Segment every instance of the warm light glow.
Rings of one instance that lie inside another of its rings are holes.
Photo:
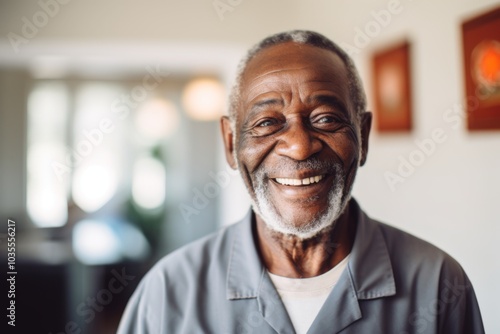
[[[382,103],[384,105],[384,109],[389,110],[387,111],[397,112],[399,107],[403,101],[402,102],[404,84],[403,75],[398,67],[390,65],[386,65],[381,68],[379,79],[380,94]]]
[[[171,102],[163,99],[155,99],[147,102],[137,111],[136,120],[136,125],[140,133],[145,137],[153,140],[157,140],[168,137],[170,135],[176,130],[179,124],[179,116],[176,108]]]
[[[487,86],[496,86],[500,85],[500,43],[497,41],[491,40],[489,41],[484,41],[475,47],[472,54],[473,59],[473,63],[475,66],[475,79]]]
[[[136,162],[134,166],[133,176],[132,191],[133,199],[137,204],[146,209],[152,209],[157,208],[162,205],[165,199],[165,189],[166,175],[164,166],[160,161],[151,157],[143,157]]]
[[[72,193],[75,203],[86,212],[93,212],[99,209],[104,205],[112,198],[116,191],[118,181],[116,175],[110,167],[104,167],[100,165],[91,165],[77,169],[74,176],[73,191]]]
[[[183,106],[190,117],[196,120],[201,120],[205,121],[218,119],[223,114],[225,106],[225,92],[224,88],[220,82],[213,79],[204,78],[202,79],[197,79],[189,83],[186,87],[184,91],[182,100]]]

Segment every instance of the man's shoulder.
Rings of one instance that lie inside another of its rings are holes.
[[[224,227],[215,232],[187,244],[177,249],[166,255],[157,262],[149,272],[167,274],[170,272],[176,273],[176,275],[183,274],[196,274],[196,272],[204,269],[216,262],[220,264],[228,261],[228,256],[233,240],[233,236],[244,222],[240,221],[232,225]]]
[[[195,314],[201,302],[205,303],[218,302],[225,299],[227,268],[235,235],[245,225],[245,221],[241,221],[188,244],[168,254],[159,260],[145,275],[130,300],[122,322],[122,329],[119,333],[125,333],[125,328],[137,328],[134,332],[163,333],[166,327],[173,326],[184,326],[190,320],[185,317],[186,313]]]
[[[378,225],[383,235],[388,247],[401,250],[414,251],[418,251],[417,254],[425,256],[429,255],[440,256],[449,256],[448,254],[433,244],[418,237],[408,232],[386,223],[371,219],[372,222]]]
[[[410,267],[422,269],[446,271],[450,271],[450,273],[461,274],[463,270],[459,263],[451,256],[446,252],[433,244],[405,231],[385,223],[380,222],[376,220],[370,219],[372,223],[377,225],[383,236],[392,261],[394,265]]]

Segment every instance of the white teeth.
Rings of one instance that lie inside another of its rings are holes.
[[[297,186],[302,185],[307,185],[317,183],[324,178],[323,177],[322,175],[318,175],[320,176],[315,176],[302,179],[281,178],[278,178],[274,179],[279,183],[285,185]]]

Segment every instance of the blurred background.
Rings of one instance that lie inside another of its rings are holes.
[[[429,0],[326,1],[188,0],[107,1],[55,0],[26,1],[0,0],[0,200],[2,275],[7,273],[7,219],[16,222],[16,331],[11,326],[6,333],[114,333],[126,303],[143,274],[162,256],[189,242],[240,219],[250,206],[239,176],[226,165],[217,120],[226,112],[226,100],[239,60],[250,46],[272,33],[293,29],[318,30],[347,49],[357,64],[369,98],[369,110],[374,109],[372,58],[380,50],[403,41],[410,43],[412,130],[388,133],[372,130],[368,162],[359,172],[353,192],[363,209],[372,217],[417,235],[445,250],[462,264],[475,287],[487,333],[500,333],[498,311],[500,264],[500,131],[468,131],[464,112],[465,90],[461,26],[464,21],[498,7],[499,1],[471,0],[433,2]],[[401,176],[401,167],[437,129],[442,129],[441,142],[434,142],[434,149]],[[2,309],[9,301],[2,296]]]

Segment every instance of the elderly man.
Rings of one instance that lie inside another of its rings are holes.
[[[230,115],[220,120],[228,164],[239,170],[253,202],[252,209],[242,221],[168,255],[147,274],[128,304],[118,333],[444,333],[484,333],[482,321],[471,283],[458,263],[436,247],[396,229],[370,219],[349,195],[358,169],[366,160],[372,115],[365,110],[365,95],[352,60],[334,43],[318,33],[306,31],[293,31],[270,36],[251,49],[242,63],[231,97]]]

